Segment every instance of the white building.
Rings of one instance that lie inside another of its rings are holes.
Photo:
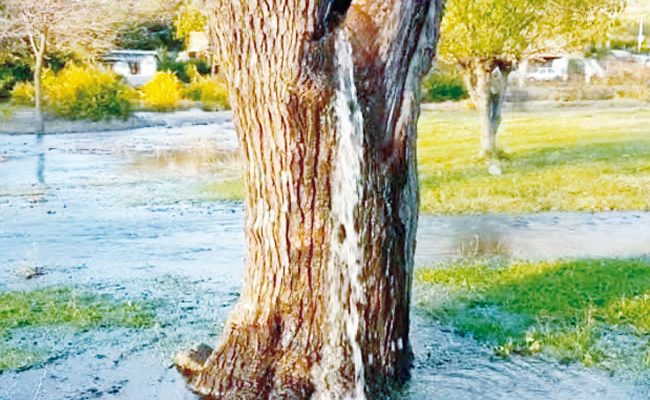
[[[158,70],[158,57],[156,51],[128,50],[118,50],[110,52],[104,59],[104,62],[109,65],[114,72],[124,77],[131,86],[138,87],[147,83],[152,80]]]
[[[543,81],[568,81],[570,76],[570,65],[572,62],[575,67],[574,72],[579,72],[584,74],[586,82],[590,83],[593,77],[605,78],[605,71],[598,61],[594,59],[586,59],[580,54],[572,55],[551,55],[539,56],[534,60],[526,60],[520,64],[518,69],[511,75],[512,79],[519,79],[519,84],[523,89],[526,80]],[[536,63],[535,67],[530,67],[530,63]]]
[[[177,61],[188,61],[192,59],[197,59],[203,56],[210,57],[209,46],[209,39],[206,33],[198,31],[194,31],[189,33],[187,50],[182,52],[178,54]]]

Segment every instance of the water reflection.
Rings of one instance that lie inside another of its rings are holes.
[[[36,142],[38,150],[37,159],[36,177],[39,184],[45,184],[45,151],[43,142],[44,136],[42,133],[36,134]]]
[[[238,176],[241,172],[241,159],[238,151],[229,149],[220,149],[213,145],[208,146],[197,143],[190,148],[179,150],[171,149],[157,150],[152,153],[134,154],[133,159],[132,167],[137,170],[146,170],[156,173],[167,171],[195,175],[206,173],[228,174]]]
[[[489,226],[480,226],[476,229],[468,231],[466,230],[457,230],[454,234],[452,242],[452,248],[456,251],[458,256],[465,258],[484,257],[492,257],[496,256],[507,257],[511,257],[511,251],[508,244],[507,236],[500,230],[488,225]]]
[[[550,213],[523,215],[421,216],[419,223],[416,262],[417,266],[429,266],[440,260],[469,257],[497,256],[535,260],[582,257],[630,257],[650,255],[650,213],[612,212],[600,214],[578,213]]]

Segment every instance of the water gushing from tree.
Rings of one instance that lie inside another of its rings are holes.
[[[336,137],[337,147],[335,155],[332,179],[332,240],[330,264],[327,272],[330,285],[328,319],[331,326],[329,334],[324,372],[329,374],[344,367],[340,364],[347,359],[352,359],[354,370],[354,387],[346,388],[344,382],[337,382],[339,375],[335,374],[325,378],[325,393],[321,390],[322,396],[341,398],[364,399],[365,382],[363,357],[359,336],[361,317],[359,309],[364,297],[364,288],[361,282],[363,255],[358,227],[355,221],[355,212],[360,205],[362,193],[363,133],[363,116],[361,112],[354,80],[354,66],[352,56],[352,47],[344,31],[340,31],[336,36],[335,55],[337,86],[334,108],[336,119]],[[348,351],[352,357],[346,358],[340,353]]]

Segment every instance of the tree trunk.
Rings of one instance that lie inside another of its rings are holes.
[[[518,72],[518,84],[520,89],[525,89],[526,87],[527,80],[529,67],[529,63],[528,60],[522,60],[519,65]]]
[[[480,156],[488,158],[498,158],[499,153],[497,141],[497,135],[502,116],[502,108],[507,88],[509,70],[492,69],[480,66],[469,72],[472,75],[466,76],[466,82],[469,89],[470,95],[479,112],[480,126]]]
[[[416,172],[416,121],[419,114],[418,90],[421,77],[428,71],[435,50],[442,0],[342,1],[338,0],[304,1],[223,0],[215,8],[221,66],[230,86],[231,102],[245,162],[247,260],[243,293],[227,324],[221,344],[200,367],[183,366],[194,389],[206,396],[237,399],[296,398],[361,398],[380,387],[382,382],[407,379],[412,358],[409,340],[409,310],[418,208],[418,186]]]
[[[34,95],[36,119],[36,133],[45,133],[45,124],[43,111],[42,74],[45,56],[46,46],[46,40],[44,35],[39,38],[39,45],[36,49],[35,56],[34,83]]]

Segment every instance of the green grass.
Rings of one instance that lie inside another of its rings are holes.
[[[151,305],[129,302],[119,302],[109,297],[80,292],[69,288],[51,288],[34,291],[0,293],[0,371],[11,369],[25,368],[37,364],[47,357],[46,353],[26,349],[11,347],[8,343],[14,330],[25,328],[50,328],[64,326],[80,331],[95,329],[119,327],[141,329],[153,326],[155,322],[155,315]]]
[[[234,179],[228,179],[207,185],[202,188],[202,191],[209,199],[219,201],[241,201],[244,196],[244,191],[242,179]]]
[[[0,101],[0,122],[6,121],[10,119],[14,113],[15,109],[9,102]]]
[[[7,370],[14,370],[26,368],[39,364],[47,356],[41,352],[35,352],[23,349],[10,347],[0,346],[0,372]]]
[[[516,213],[558,211],[650,210],[650,109],[561,109],[549,111],[506,112],[499,139],[507,158],[502,161],[503,176],[492,176],[488,174],[486,162],[478,157],[478,119],[474,111],[458,109],[423,112],[419,127],[418,153],[421,188],[421,209],[424,214]],[[211,200],[242,200],[243,186],[241,179],[229,177],[226,181],[206,187],[204,191]]]
[[[416,278],[418,291],[417,307],[444,324],[453,326],[459,333],[470,336],[493,347],[498,355],[544,353],[565,362],[579,362],[611,368],[625,364],[636,364],[641,368],[650,368],[650,260],[644,259],[581,260],[544,262],[507,262],[503,265],[477,261],[418,271]],[[608,347],[603,339],[611,332],[633,338],[633,342],[640,343],[641,351]]]
[[[649,210],[650,203],[650,110],[560,109],[551,111],[519,112],[506,113],[499,138],[501,145],[507,156],[502,162],[503,176],[492,176],[488,174],[486,162],[478,157],[478,121],[474,112],[459,110],[425,112],[421,118],[418,147],[421,188],[421,208],[424,213],[443,214],[481,213],[489,212],[510,213],[560,211]]]

